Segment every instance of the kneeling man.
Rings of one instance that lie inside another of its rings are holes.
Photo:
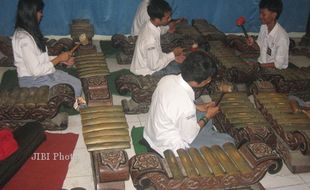
[[[151,148],[163,156],[163,152],[168,149],[173,150],[175,154],[177,149],[183,148],[183,149],[191,147],[199,148],[204,145],[209,146],[216,144],[221,145],[227,142],[234,142],[233,138],[226,134],[220,133],[213,130],[212,119],[219,111],[219,107],[213,102],[205,104],[195,105],[195,96],[193,88],[200,88],[210,83],[212,76],[216,73],[216,68],[214,64],[205,54],[206,53],[198,51],[190,54],[181,65],[181,74],[177,75],[169,75],[162,78],[153,94],[147,122],[144,132],[143,137],[149,144]],[[196,111],[204,112],[204,117],[197,122]]]

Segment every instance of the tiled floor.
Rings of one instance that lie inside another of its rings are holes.
[[[67,133],[71,132],[74,133],[79,134],[79,136],[77,144],[73,154],[73,159],[70,163],[68,172],[65,180],[63,186],[64,189],[70,189],[74,187],[82,187],[88,190],[95,190],[94,185],[91,166],[90,157],[83,140],[81,127],[81,120],[80,115],[69,116],[69,126],[67,130],[60,132],[63,133]],[[296,190],[310,190],[310,173],[300,174],[293,174],[289,171],[285,165],[284,165],[281,171],[274,175],[267,174],[261,181],[262,185],[267,189]],[[146,114],[142,114],[138,115],[125,115],[129,126],[129,130],[131,130],[133,126],[145,126],[146,118]],[[124,68],[129,68],[129,66],[120,66],[116,64],[116,60],[112,58],[107,59],[108,66],[111,72]],[[300,62],[299,66],[310,66],[309,60],[302,57],[291,57],[291,59]],[[121,100],[125,97],[119,96],[113,96],[113,105],[120,105]],[[131,180],[130,180],[125,183],[126,187],[126,190],[134,190]],[[127,149],[128,155],[130,159],[134,154],[133,145],[131,149]],[[99,42],[95,42],[95,43],[100,51]],[[0,70],[0,74],[5,71]]]

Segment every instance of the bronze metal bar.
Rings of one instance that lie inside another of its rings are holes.
[[[86,113],[104,112],[111,111],[109,112],[123,111],[123,110],[122,106],[99,106],[97,107],[89,107],[85,109],[82,109],[80,110],[81,114]]]
[[[82,125],[84,126],[89,125],[93,125],[105,123],[115,123],[126,122],[126,119],[123,117],[99,117],[99,118],[84,120],[82,120]]]
[[[208,163],[209,168],[211,169],[213,174],[216,176],[223,176],[225,171],[224,172],[224,168],[222,167],[220,162],[216,159],[212,153],[211,149],[205,146],[204,146],[200,148],[200,151],[205,159]]]
[[[119,136],[125,135],[129,136],[129,134],[128,129],[124,128],[121,128],[117,129],[104,129],[100,131],[91,132],[87,133],[84,133],[83,136],[85,139],[95,137],[108,136],[117,135],[121,135]]]
[[[230,157],[232,161],[233,161],[235,165],[239,170],[242,174],[251,173],[253,170],[247,162],[241,155],[236,148],[232,143],[225,143],[223,146],[223,147],[225,151]]]
[[[239,172],[237,168],[235,167],[233,163],[226,154],[221,148],[219,145],[213,145],[211,148],[211,149],[213,153],[217,158],[220,162],[221,164],[224,168],[226,173],[230,175],[238,174]]]
[[[100,131],[110,129],[116,129],[125,128],[127,129],[128,127],[127,122],[116,122],[114,123],[104,123],[93,125],[85,126],[84,125],[82,129],[83,133],[86,133]]]
[[[190,148],[189,147],[188,152],[192,160],[195,167],[198,171],[200,176],[204,177],[208,177],[212,176],[210,171],[209,170],[207,163],[202,156],[199,151],[195,148]]]
[[[164,155],[166,159],[167,163],[174,178],[174,179],[179,180],[184,178],[183,174],[182,173],[180,168],[179,168],[177,160],[174,154],[171,150],[166,150],[165,152],[164,150]]]
[[[112,143],[110,142],[108,143],[102,143],[86,145],[87,146],[87,150],[90,151],[107,150],[124,149],[130,148],[130,143],[128,142],[116,142]]]
[[[111,142],[130,142],[130,138],[128,134],[126,135],[111,135],[96,137],[84,138],[85,144],[89,145],[90,144],[106,143]]]
[[[187,152],[183,149],[178,149],[177,152],[179,156],[181,162],[186,173],[188,177],[198,177],[198,175],[194,166],[190,158],[190,157]]]

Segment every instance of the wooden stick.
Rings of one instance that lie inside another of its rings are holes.
[[[71,54],[73,54],[76,49],[82,44],[80,43],[79,43],[75,45],[70,51]]]
[[[215,105],[216,106],[218,106],[221,101],[223,98],[225,94],[226,93],[222,92],[219,99],[217,101]]]

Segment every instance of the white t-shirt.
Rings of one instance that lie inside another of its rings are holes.
[[[14,65],[15,65],[17,69],[18,77],[31,76],[42,76],[50,74],[55,72],[54,64],[51,62],[47,51],[45,52],[41,52],[41,51],[37,46],[32,36],[26,31],[22,29],[17,29],[14,33],[12,41],[13,52],[14,56]]]
[[[131,35],[135,36],[139,34],[140,30],[143,28],[144,24],[148,22],[150,19],[150,17],[147,12],[147,7],[149,4],[150,0],[142,0],[137,9],[132,26],[131,31]],[[161,26],[161,34],[163,34],[167,32],[169,28],[169,26]]]
[[[283,29],[279,23],[276,23],[276,24],[270,33],[268,35],[268,30],[267,25],[262,25],[258,36],[257,43],[259,45],[260,49],[260,55],[258,59],[258,62],[262,64],[267,63],[274,63],[276,68],[279,69],[286,69],[288,66],[289,44],[289,39],[288,35],[284,29]]]
[[[162,78],[152,96],[152,102],[149,110],[147,123],[145,127],[143,135],[152,148],[162,155],[164,151],[168,149],[173,150],[175,154],[178,149],[183,148],[188,148],[189,146],[198,134],[200,130],[196,117],[196,107],[194,103],[194,92],[187,82],[183,80],[181,74],[177,75],[169,75]]]
[[[175,59],[174,52],[167,53],[163,53],[160,42],[160,28],[152,24],[151,21],[148,21],[142,30],[136,42],[135,49],[130,69],[131,72],[137,75],[149,75],[166,67],[169,63]]]

